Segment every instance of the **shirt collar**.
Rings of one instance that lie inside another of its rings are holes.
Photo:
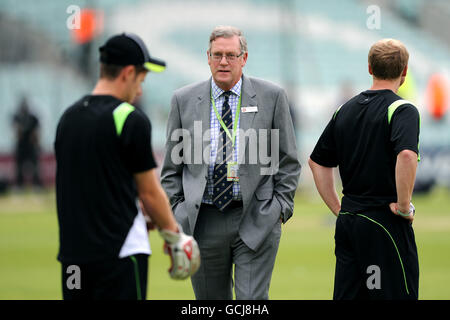
[[[214,99],[215,100],[219,98],[225,91],[219,87],[218,87],[214,81],[215,80],[211,78],[211,83],[212,95]],[[228,91],[230,91],[235,94],[235,95],[240,96],[241,92],[242,80],[242,76],[239,81]]]

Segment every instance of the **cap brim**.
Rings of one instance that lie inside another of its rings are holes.
[[[162,72],[166,69],[166,65],[164,61],[152,58],[151,57],[150,61],[144,63],[144,67],[148,70],[152,72],[156,72],[157,73]]]

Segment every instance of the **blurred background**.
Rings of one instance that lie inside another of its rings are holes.
[[[94,0],[0,0],[0,227],[0,274],[20,273],[20,252],[35,252],[27,241],[34,235],[34,246],[41,240],[51,260],[45,270],[58,271],[56,262],[57,236],[54,196],[55,163],[53,144],[57,122],[66,108],[83,95],[91,91],[98,76],[98,47],[113,34],[126,31],[139,34],[149,47],[150,54],[166,60],[168,67],[165,73],[149,75],[144,84],[144,94],[137,103],[150,117],[153,128],[153,145],[156,157],[161,165],[170,100],[175,89],[210,77],[206,53],[210,33],[215,26],[221,24],[237,26],[243,31],[248,41],[249,55],[244,71],[246,75],[263,78],[278,84],[286,90],[289,96],[303,171],[301,176],[294,222],[286,225],[287,232],[297,230],[297,222],[305,236],[319,228],[330,238],[324,245],[329,262],[333,267],[333,218],[321,203],[313,187],[312,176],[306,162],[321,132],[335,110],[349,98],[370,87],[371,78],[367,71],[367,56],[370,46],[380,38],[397,38],[405,44],[410,54],[408,77],[398,95],[415,103],[421,114],[420,149],[422,160],[419,164],[415,190],[416,200],[426,213],[432,203],[435,210],[424,233],[436,236],[429,243],[435,254],[431,259],[444,259],[450,268],[450,209],[450,118],[448,114],[450,87],[450,2],[445,0],[343,0],[339,1],[273,0],[208,1],[198,0]],[[4,276],[0,281],[0,298],[26,298],[33,289],[25,284],[18,286],[14,277]],[[36,298],[59,298],[58,281],[48,295],[36,289]],[[450,287],[450,278],[438,272],[442,266],[434,268],[437,284],[445,278]],[[46,224],[41,231],[27,224],[34,219]],[[283,298],[315,298],[312,290],[310,295],[279,296]],[[319,298],[331,298],[330,287],[325,287]],[[10,296],[4,289],[7,283],[18,292]],[[439,298],[450,298],[450,288],[445,291]],[[6,260],[8,251],[18,260]],[[334,273],[332,268],[325,271],[328,277]]]

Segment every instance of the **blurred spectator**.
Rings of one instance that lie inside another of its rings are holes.
[[[0,176],[0,195],[5,194],[8,189],[8,182],[6,178]]]
[[[15,130],[16,138],[15,160],[16,164],[16,187],[23,188],[25,180],[30,175],[32,175],[32,181],[33,185],[40,188],[42,184],[39,173],[39,154],[40,150],[39,143],[39,121],[37,117],[30,112],[27,99],[24,95],[18,107],[18,111],[14,114],[12,122]]]

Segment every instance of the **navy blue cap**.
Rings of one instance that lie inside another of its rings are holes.
[[[103,63],[123,66],[130,65],[141,65],[148,70],[154,72],[160,72],[164,71],[166,67],[166,63],[162,60],[151,57],[145,44],[140,37],[132,33],[123,33],[109,38],[105,44],[99,48],[100,54],[100,61]]]

